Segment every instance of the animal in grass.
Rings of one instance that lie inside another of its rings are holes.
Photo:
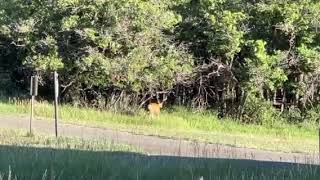
[[[156,115],[157,116],[161,115],[160,114],[160,111],[163,106],[164,102],[168,99],[167,98],[164,94],[164,99],[160,102],[158,98],[157,97],[157,102],[150,102],[148,105],[148,110],[150,114],[152,117]]]

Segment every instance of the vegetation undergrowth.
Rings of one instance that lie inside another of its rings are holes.
[[[181,139],[179,138],[211,143],[220,143],[239,147],[243,147],[286,152],[299,152],[314,153],[318,152],[316,123],[309,123],[289,124],[283,121],[272,124],[265,123],[261,125],[247,124],[240,123],[230,118],[219,119],[216,113],[208,112],[193,112],[184,108],[178,107],[172,109],[164,110],[159,117],[152,118],[143,110],[136,115],[127,115],[98,110],[87,108],[79,108],[66,105],[62,105],[59,110],[59,114],[62,122],[66,123],[112,129],[126,131],[139,134],[158,136]],[[28,102],[22,103],[16,103],[0,102],[0,114],[15,115],[19,114],[24,116],[28,114],[30,110]],[[44,102],[35,104],[35,117],[42,119],[53,119],[53,105]]]
[[[176,179],[237,180],[257,179],[266,180],[316,180],[320,175],[319,166],[268,162],[259,162],[247,160],[187,158],[181,157],[149,156],[139,153],[136,150],[123,145],[111,145],[108,143],[87,141],[78,139],[62,138],[57,139],[36,135],[33,137],[25,137],[26,132],[18,131],[0,130],[0,179],[8,180],[17,179],[54,179],[69,180],[75,179],[79,180],[90,179],[122,179],[131,180],[150,179],[159,180]]]

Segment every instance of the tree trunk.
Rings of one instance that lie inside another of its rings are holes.
[[[274,91],[273,100],[273,104],[276,105],[277,103],[277,98],[276,100],[277,96],[277,90]]]
[[[282,90],[282,94],[283,98],[282,96],[281,109],[281,113],[283,113],[285,108],[286,98],[286,92],[284,88]]]

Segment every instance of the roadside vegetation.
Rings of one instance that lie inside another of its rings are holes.
[[[53,98],[53,71],[59,73],[60,113],[61,122],[114,129],[141,134],[214,143],[276,151],[314,153],[318,152],[317,128],[320,121],[320,1],[310,0],[177,0],[0,0],[0,116],[28,116],[29,110],[28,98],[31,75],[39,77],[39,94],[35,112],[36,117],[45,120],[53,120],[53,106],[49,103]],[[310,179],[319,176],[318,167],[289,165],[285,167],[269,168],[260,167],[245,161],[151,157],[133,153],[131,147],[97,143],[63,138],[56,140],[45,137],[23,137],[18,133],[0,130],[0,179],[109,179],[181,179],[205,177],[204,179]],[[149,103],[156,103],[154,107],[164,104],[159,117],[151,118],[145,110]],[[113,153],[112,148],[126,153]]]
[[[58,137],[58,138],[49,135],[37,133],[31,135],[25,131],[21,130],[12,130],[0,129],[0,145],[9,146],[14,146],[18,148],[28,147],[41,148],[59,149],[64,150],[71,150],[94,151],[102,151],[117,152],[117,151],[141,153],[143,151],[137,147],[121,144],[116,143],[101,139],[93,139],[89,140],[77,138]],[[1,156],[5,156],[5,154],[1,154]]]
[[[261,163],[255,161],[191,158],[175,157],[153,156],[146,156],[136,148],[128,146],[98,141],[88,141],[79,139],[63,138],[56,139],[52,137],[36,135],[31,137],[26,136],[26,132],[22,131],[13,131],[0,129],[0,179],[9,180],[18,179],[57,179],[66,180],[75,179],[79,180],[92,179],[120,179],[133,180],[152,179],[156,180],[179,179],[188,179],[199,180],[201,177],[206,180],[245,180],[250,179],[273,180],[316,180],[320,174],[320,170],[318,166],[306,165],[299,165],[267,162]]]
[[[151,118],[147,112],[143,110],[139,114],[133,115],[128,115],[87,108],[79,108],[68,105],[62,105],[59,112],[62,123],[67,123],[95,127],[119,130],[140,134],[167,137],[165,138],[186,139],[210,143],[218,143],[230,145],[238,147],[243,147],[261,149],[274,151],[293,152],[316,153],[318,152],[317,124],[308,123],[304,123],[293,125],[285,122],[285,121],[272,124],[255,125],[251,124],[242,124],[230,118],[219,119],[217,113],[203,112],[193,112],[187,109],[179,107],[163,111],[159,117]],[[28,101],[16,103],[4,102],[0,102],[0,115],[21,115],[26,117],[30,110]],[[53,120],[53,105],[43,102],[35,105],[35,116],[40,119],[45,120]]]
[[[119,112],[135,113],[152,101],[161,100],[168,96],[165,106],[179,105],[197,110],[206,110],[219,112],[219,117],[230,117],[242,123],[262,124],[266,121],[286,121],[293,124],[307,121],[318,122],[319,118],[320,32],[319,12],[320,2],[312,0],[276,0],[262,1],[240,0],[148,0],[120,0],[116,1],[108,0],[91,1],[83,0],[32,1],[18,0],[0,0],[0,81],[1,89],[8,97],[27,95],[31,75],[38,75],[40,82],[39,96],[49,101],[53,96],[53,84],[52,71],[58,71],[62,102],[84,107],[92,107],[102,109],[113,109]]]

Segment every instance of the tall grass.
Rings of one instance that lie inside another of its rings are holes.
[[[63,122],[67,123],[98,127],[127,131],[139,134],[151,135],[194,140],[205,142],[226,144],[235,146],[289,152],[303,152],[314,153],[318,151],[316,126],[312,124],[299,124],[295,125],[284,123],[279,123],[275,125],[256,125],[242,124],[227,118],[223,119],[219,119],[215,113],[208,112],[202,113],[196,113],[184,108],[178,107],[171,109],[164,110],[158,118],[150,118],[148,114],[143,110],[136,115],[130,115],[118,114],[110,112],[87,108],[79,108],[66,105],[61,105],[59,112]],[[30,110],[28,101],[16,102],[6,102],[2,101],[0,104],[0,114],[15,115],[26,115]],[[35,116],[44,119],[53,119],[53,107],[49,102],[36,103],[35,110]]]
[[[0,145],[6,145],[20,147],[48,148],[57,149],[81,150],[88,151],[86,150],[95,151],[114,151],[137,152],[143,152],[140,148],[128,145],[111,142],[107,140],[99,139],[88,140],[84,139],[77,138],[57,137],[50,136],[43,134],[30,135],[22,130],[8,130],[0,128]]]
[[[58,179],[65,180],[110,179],[133,180],[185,180],[189,179],[193,180],[197,180],[201,179],[206,180],[270,180],[317,180],[320,175],[319,166],[293,164],[266,162],[261,162],[245,160],[208,159],[196,158],[171,157],[157,156],[147,156],[125,145],[110,145],[109,143],[99,142],[94,143],[79,139],[60,139],[56,140],[50,137],[37,136],[33,137],[24,137],[25,132],[8,131],[0,129],[0,179]]]

